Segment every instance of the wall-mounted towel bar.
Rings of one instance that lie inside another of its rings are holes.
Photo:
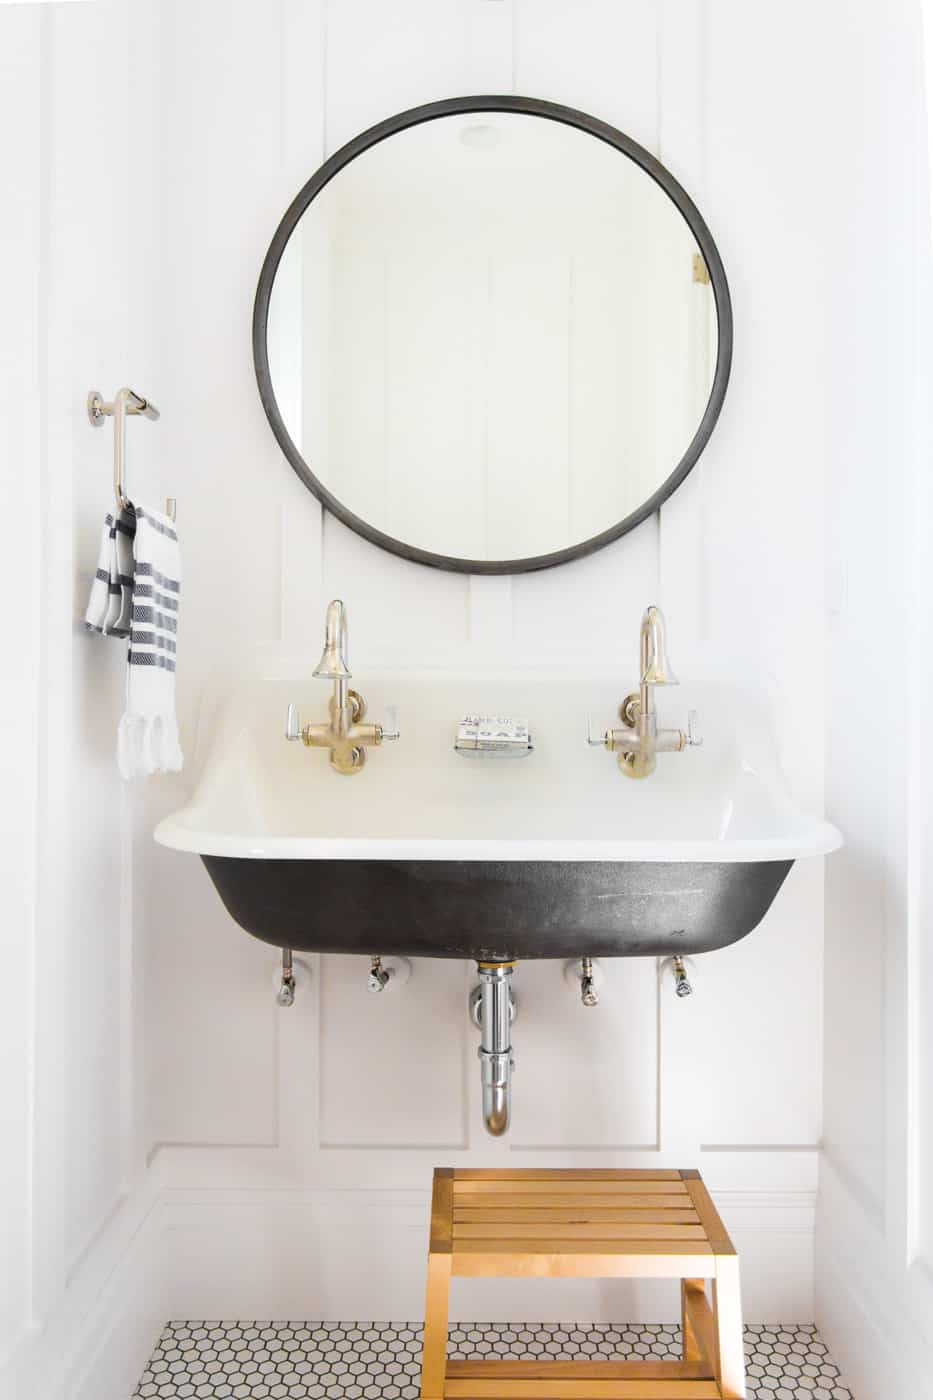
[[[105,401],[99,391],[91,391],[87,398],[87,410],[90,423],[96,427],[102,427],[105,417],[112,416],[114,420],[114,438],[113,479],[115,500],[118,505],[125,508],[131,503],[125,489],[126,481],[125,463],[126,459],[126,445],[125,424],[126,416],[144,416],[154,421],[159,420],[160,412],[151,401],[127,387],[122,387],[116,394],[112,402]],[[176,513],[176,503],[174,498],[166,498],[166,513],[174,520]]]

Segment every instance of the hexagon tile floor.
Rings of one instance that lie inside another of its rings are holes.
[[[170,1322],[131,1400],[416,1400],[419,1395],[421,1324],[210,1322]],[[679,1335],[671,1325],[563,1324],[459,1324],[450,1326],[450,1359],[481,1357],[579,1359],[590,1357],[680,1359]],[[749,1400],[854,1400],[813,1326],[756,1325],[745,1328]]]

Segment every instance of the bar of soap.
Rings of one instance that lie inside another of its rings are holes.
[[[532,748],[528,720],[523,717],[491,715],[469,714],[462,717],[458,726],[454,747],[459,751],[497,753],[518,753],[527,752]]]

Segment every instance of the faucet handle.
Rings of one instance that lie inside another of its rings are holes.
[[[686,742],[688,746],[698,747],[703,745],[703,737],[699,727],[697,710],[690,710],[688,713],[688,722]]]
[[[300,740],[301,736],[301,728],[299,711],[297,706],[289,703],[288,707],[285,734],[286,739],[290,741]]]
[[[604,730],[598,734],[594,734],[592,717],[587,716],[587,730],[586,741],[589,746],[594,747],[600,747],[604,748],[608,747],[609,735],[608,731]]]
[[[380,728],[381,732],[380,737],[382,742],[399,740],[400,736],[399,715],[399,707],[393,704],[385,706],[385,721]]]

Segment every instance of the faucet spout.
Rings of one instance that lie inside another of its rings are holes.
[[[594,740],[588,734],[588,742],[599,744],[616,753],[620,770],[632,778],[644,778],[655,772],[657,753],[679,751],[702,742],[694,735],[692,723],[688,733],[673,729],[659,729],[654,694],[654,686],[679,684],[667,655],[665,623],[662,611],[652,604],[646,609],[641,621],[639,644],[639,688],[625,697],[619,709],[622,728],[607,729],[601,737]]]
[[[399,738],[397,715],[394,711],[388,727],[364,722],[366,710],[365,702],[359,692],[348,687],[351,672],[348,663],[347,624],[346,609],[341,599],[333,599],[327,608],[324,651],[313,673],[314,677],[333,680],[333,692],[329,705],[329,717],[326,722],[301,725],[296,706],[289,706],[286,733],[288,740],[301,740],[305,746],[329,749],[331,767],[343,776],[358,773],[364,767],[366,747],[379,746],[385,740]]]
[[[641,672],[640,682],[643,687],[658,685],[675,685],[679,683],[667,657],[666,638],[666,628],[663,614],[657,606],[651,605],[646,610],[642,618],[640,634],[640,650]]]
[[[346,610],[342,600],[335,599],[328,606],[326,617],[324,650],[313,674],[315,678],[339,681],[349,679],[352,674],[348,665],[347,653],[348,648]]]

